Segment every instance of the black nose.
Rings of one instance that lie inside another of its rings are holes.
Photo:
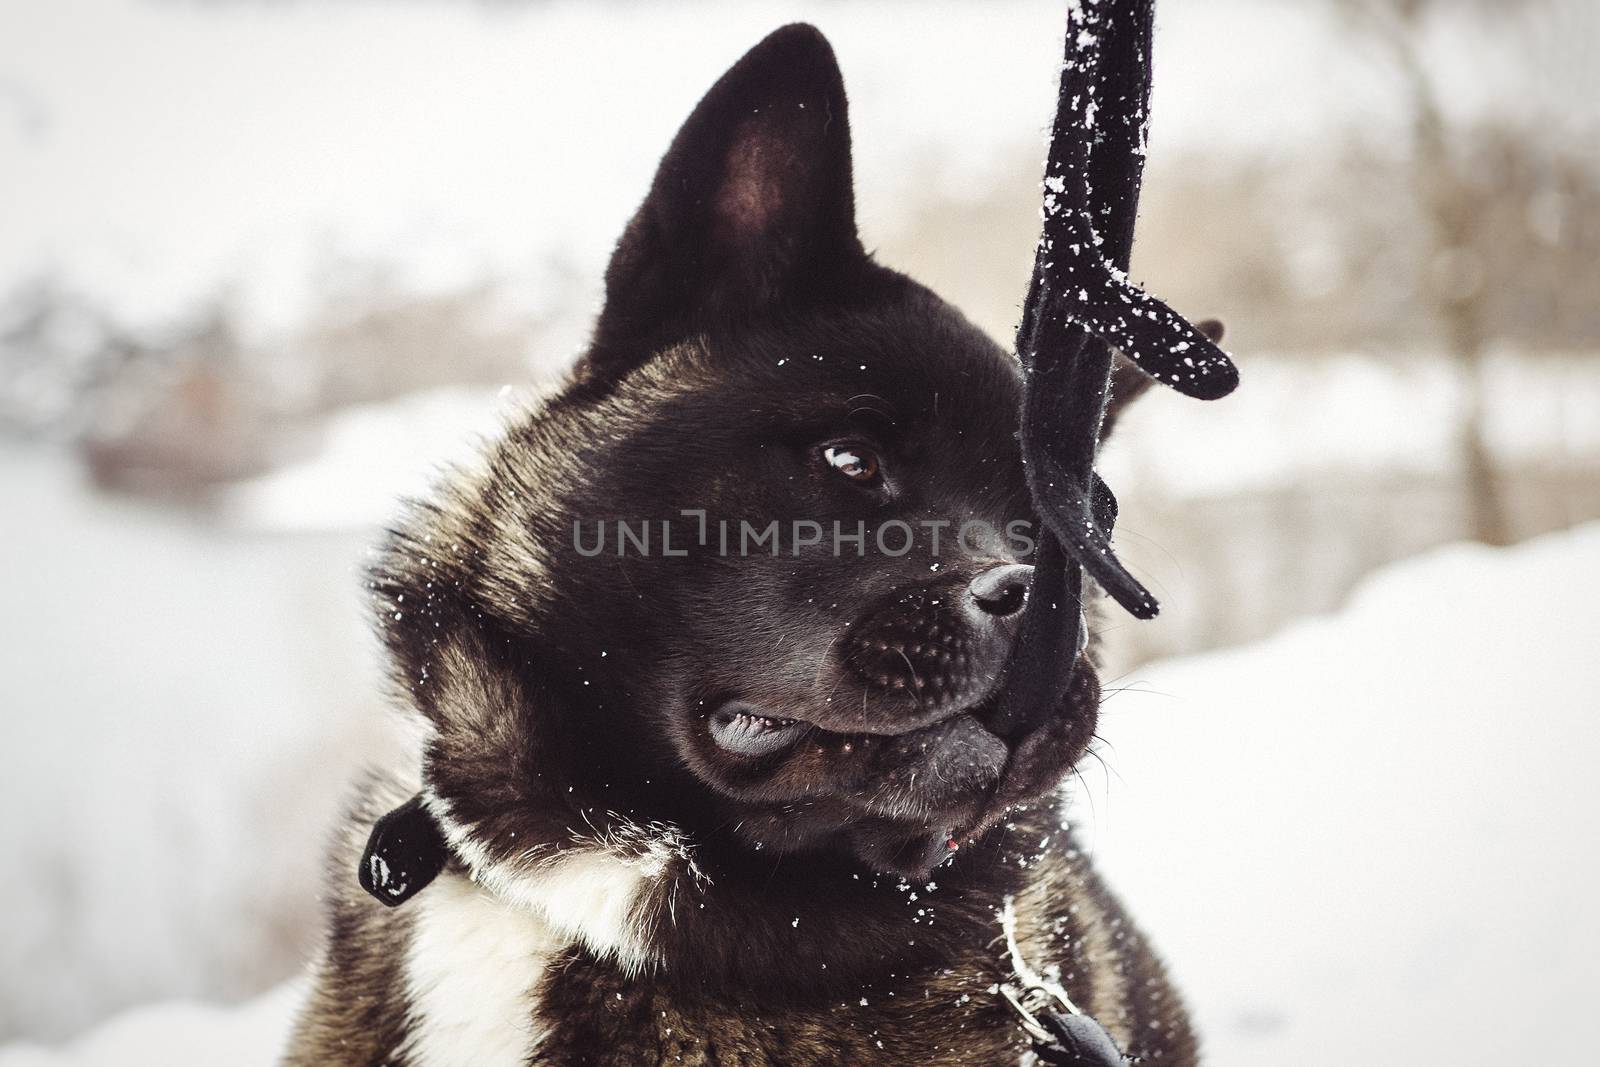
[[[1009,564],[992,568],[978,575],[969,583],[969,594],[977,606],[986,613],[998,617],[1006,617],[1019,613],[1025,602],[1029,583],[1034,568],[1027,564]]]

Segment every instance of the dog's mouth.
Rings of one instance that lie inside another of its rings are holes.
[[[775,715],[755,705],[737,699],[726,701],[708,717],[708,732],[718,747],[730,755],[747,759],[757,759],[784,751],[809,737],[818,742],[869,744],[876,740],[905,737],[932,732],[963,716],[975,719],[987,726],[987,718],[994,702],[991,697],[968,707],[954,709],[942,718],[931,723],[909,725],[903,730],[890,729],[841,731],[819,725],[801,718]]]
[[[737,757],[758,758],[779,752],[797,743],[810,731],[818,728],[803,720],[769,715],[751,705],[738,701],[729,701],[713,712],[709,719],[709,732],[714,742],[724,751]]]
[[[1004,735],[991,720],[999,699],[995,691],[934,721],[845,732],[790,715],[782,715],[742,698],[724,699],[704,718],[706,734],[723,757],[725,769],[747,787],[770,797],[767,786],[812,799],[827,794],[847,800],[864,816],[908,824],[936,823],[957,837],[982,831],[1006,805],[1029,801],[1053,787],[1081,757],[1091,738],[1099,696],[1092,667],[1082,664],[1072,690],[1054,714],[1017,736]]]
[[[1016,807],[1033,803],[1053,792],[1087,750],[1097,721],[1100,692],[1097,674],[1087,659],[1081,657],[1069,688],[1055,708],[1018,732],[1006,731],[997,720],[999,685],[932,720],[914,715],[836,716],[818,721],[767,701],[729,690],[694,702],[704,709],[681,739],[690,771],[734,807],[717,814],[731,834],[754,848],[789,854],[840,842],[870,868],[906,877],[919,876],[982,837]]]

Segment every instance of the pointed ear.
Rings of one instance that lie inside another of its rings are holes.
[[[1103,441],[1110,437],[1118,419],[1130,404],[1145,393],[1153,383],[1153,379],[1144,374],[1133,362],[1118,352],[1113,366],[1109,396],[1099,438]],[[1196,322],[1196,328],[1213,343],[1220,343],[1224,335],[1225,325],[1220,319],[1210,318]]]
[[[648,195],[621,238],[606,274],[606,299],[591,350],[579,370],[583,378],[613,380],[666,345],[718,324],[747,320],[789,306],[805,306],[840,291],[852,268],[866,262],[855,228],[848,119],[842,79],[829,44],[814,27],[797,23],[775,31],[741,58],[707,93],[678,133],[661,164]]]

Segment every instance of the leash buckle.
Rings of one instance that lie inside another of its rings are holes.
[[[1031,994],[1048,993],[1038,986],[1024,989],[1012,983],[1001,984],[999,992],[1019,1017],[1023,1028],[1037,1045],[1048,1045],[1055,1042],[1055,1037],[1039,1020],[1035,1012],[1029,1009],[1024,1000]],[[1062,1007],[1070,1012],[1072,1005],[1063,1003]]]

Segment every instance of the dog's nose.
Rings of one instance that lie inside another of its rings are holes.
[[[1031,576],[1034,568],[1027,564],[1008,564],[988,569],[971,580],[969,587],[969,594],[973,601],[985,614],[1004,618],[1018,613],[1024,605]]]

